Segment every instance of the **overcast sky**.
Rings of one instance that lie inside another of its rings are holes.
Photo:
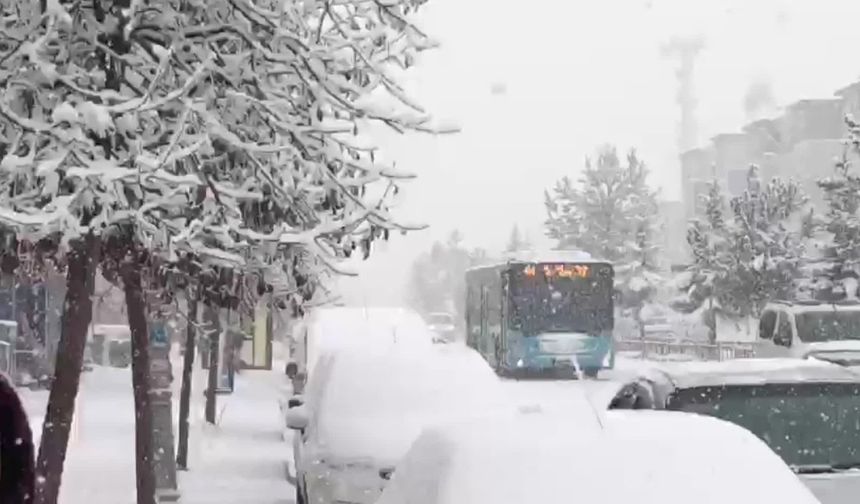
[[[453,121],[463,129],[459,135],[442,137],[378,136],[388,158],[419,175],[404,191],[396,209],[403,219],[428,223],[428,231],[393,238],[359,267],[360,277],[339,282],[347,301],[372,304],[399,303],[412,258],[457,227],[470,246],[501,249],[515,223],[542,246],[543,190],[563,175],[576,176],[586,156],[602,143],[613,143],[623,150],[634,146],[652,170],[652,181],[668,200],[680,198],[676,138],[679,108],[676,104],[675,64],[661,56],[661,45],[674,35],[703,35],[706,45],[697,61],[695,78],[700,144],[717,133],[737,131],[747,122],[742,101],[747,90],[756,81],[769,82],[779,106],[804,98],[826,97],[860,77],[860,3],[855,0],[615,0],[593,1],[546,0],[536,3],[508,0],[430,0],[418,17],[419,24],[443,43],[441,48],[423,56],[404,82],[415,98],[442,120]],[[492,93],[499,84],[505,88],[504,94]]]

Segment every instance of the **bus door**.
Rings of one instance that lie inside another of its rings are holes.
[[[488,290],[485,284],[480,286],[480,334],[479,345],[480,351],[491,365],[495,365],[494,361],[494,350],[491,346],[491,338],[488,323]]]
[[[508,296],[509,270],[504,270],[501,275],[501,287],[499,290],[501,296],[499,310],[500,310],[499,331],[499,343],[500,347],[498,353],[501,359],[504,363],[509,348],[508,333]]]

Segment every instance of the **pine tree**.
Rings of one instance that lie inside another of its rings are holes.
[[[709,328],[709,341],[715,341],[717,332],[717,316],[721,311],[722,302],[726,297],[730,267],[728,260],[728,231],[724,215],[726,204],[718,183],[715,179],[710,185],[708,193],[703,198],[705,206],[705,218],[692,220],[686,236],[693,260],[680,283],[684,295],[673,303],[674,307],[680,311],[690,313],[702,309],[703,320]]]
[[[508,242],[505,248],[505,252],[513,252],[525,250],[529,248],[529,242],[521,236],[518,226],[514,225],[511,232]]]
[[[801,211],[806,200],[796,182],[774,178],[766,185],[761,182],[757,166],[753,165],[749,169],[747,177],[747,188],[743,194],[732,199],[731,206],[733,221],[729,251],[732,265],[730,300],[731,310],[737,317],[757,316],[769,300],[793,298],[797,280],[800,276],[804,249],[802,241],[802,231],[803,221]]]
[[[822,243],[820,249],[822,255],[817,272],[821,274],[819,281],[814,283],[815,296],[827,299],[837,299],[853,293],[845,293],[845,284],[847,279],[860,277],[860,214],[860,177],[854,168],[855,160],[860,148],[860,125],[850,118],[846,120],[849,130],[849,141],[841,159],[836,165],[836,173],[832,176],[820,180],[818,184],[825,194],[829,209],[817,230],[815,238],[820,238]]]
[[[544,193],[548,217],[545,223],[547,235],[556,241],[557,247],[583,250],[597,257],[614,262],[616,271],[616,285],[622,294],[622,305],[633,309],[637,315],[662,282],[656,263],[657,246],[654,239],[657,214],[657,193],[647,185],[648,169],[633,150],[628,155],[623,166],[613,146],[606,146],[598,152],[596,165],[586,159],[585,170],[576,186],[567,176],[558,181],[553,189],[553,194]]]

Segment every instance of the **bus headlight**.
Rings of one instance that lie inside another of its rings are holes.
[[[516,365],[519,369],[520,368],[524,367],[524,363],[523,359],[519,359],[516,363]]]

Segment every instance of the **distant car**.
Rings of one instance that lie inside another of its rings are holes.
[[[480,355],[465,346],[434,345],[426,349],[394,347],[361,351],[355,349],[335,351],[321,356],[301,397],[295,398],[286,412],[286,426],[297,431],[294,440],[297,504],[369,504],[375,501],[396,463],[423,429],[430,424],[481,414],[495,408],[511,408],[501,385],[493,371]]]
[[[847,368],[816,360],[786,359],[739,359],[722,362],[667,365],[625,385],[609,406],[614,409],[661,409],[688,412],[716,417],[744,427],[760,438],[792,468],[824,504],[856,504],[860,488],[860,375]]]
[[[610,504],[756,504],[769,503],[792,504],[819,504],[814,496],[767,446],[744,429],[713,418],[657,412],[604,412],[600,425],[573,423],[568,415],[537,413],[489,417],[474,421],[430,428],[421,435],[398,466],[377,504],[517,504],[587,502]]]
[[[453,314],[445,312],[436,312],[428,314],[427,322],[430,329],[436,336],[435,341],[449,343],[456,341],[456,327]]]

